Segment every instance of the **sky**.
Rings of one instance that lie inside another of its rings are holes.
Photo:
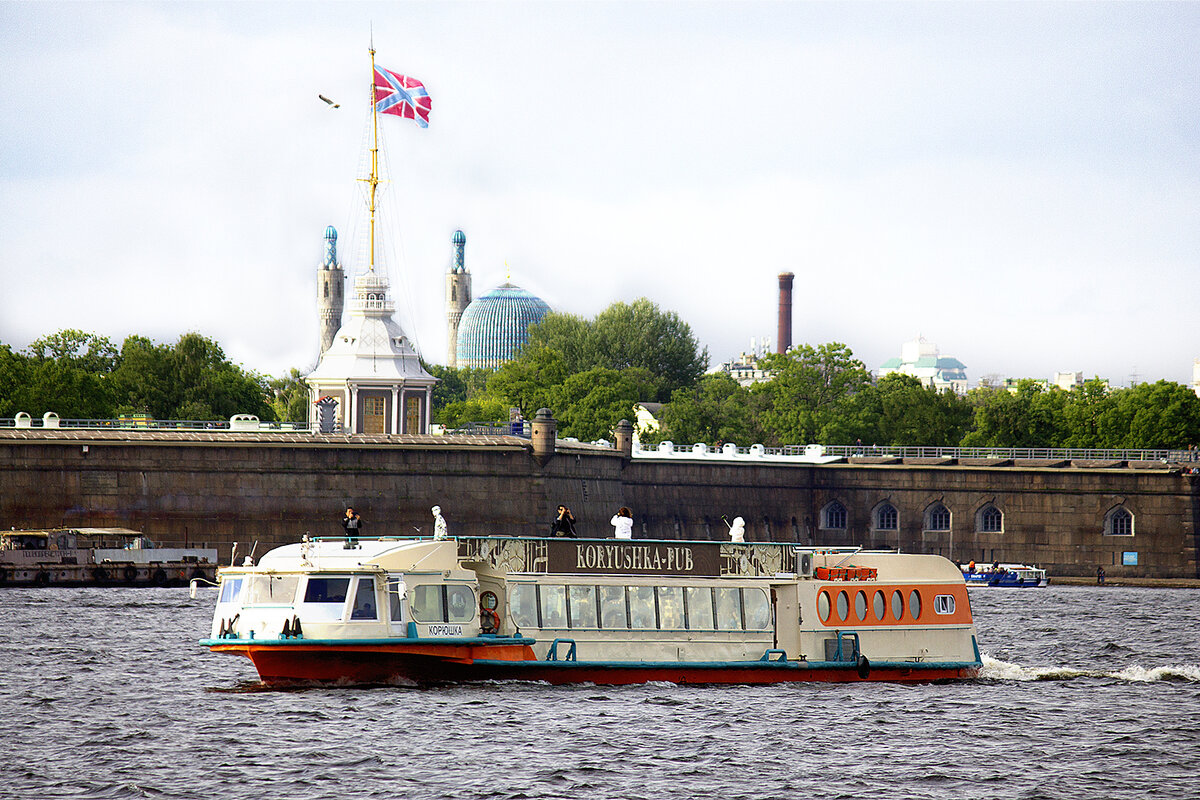
[[[453,231],[463,229],[476,297],[510,279],[565,312],[591,318],[613,302],[648,297],[689,324],[715,365],[776,336],[777,274],[795,272],[793,343],[843,342],[873,370],[919,334],[965,364],[972,383],[985,376],[1050,378],[1057,370],[1107,377],[1116,385],[1164,379],[1188,384],[1200,344],[1200,11],[1198,3],[467,2],[337,3],[27,3],[0,1],[0,342],[18,349],[61,328],[79,328],[120,342],[131,333],[170,343],[192,330],[219,341],[230,360],[268,376],[313,368],[317,355],[316,279],[326,225],[336,226],[347,274],[360,272],[366,225],[361,183],[369,123],[370,44],[380,66],[421,79],[434,100],[430,127],[387,116],[379,121],[389,172],[379,235],[400,323],[430,362],[445,363],[444,291]]]

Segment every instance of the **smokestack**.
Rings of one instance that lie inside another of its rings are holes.
[[[781,354],[786,352],[792,343],[792,287],[794,275],[791,271],[778,274],[779,288],[778,327],[777,344],[777,353]]]

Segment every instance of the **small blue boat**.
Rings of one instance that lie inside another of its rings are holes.
[[[1006,563],[994,564],[990,566],[978,567],[973,563],[961,567],[965,581],[968,586],[992,586],[1018,588],[1043,587],[1048,585],[1049,581],[1046,570],[1025,564]]]

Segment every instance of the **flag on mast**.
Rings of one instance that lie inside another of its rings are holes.
[[[389,114],[412,119],[421,127],[427,127],[432,103],[428,93],[420,81],[376,66],[374,70],[375,100],[375,110],[382,114]]]

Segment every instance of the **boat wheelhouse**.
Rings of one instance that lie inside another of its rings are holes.
[[[565,683],[623,684],[656,681],[683,683],[767,683],[791,681],[925,681],[975,676],[981,661],[964,581],[955,565],[940,556],[797,547],[792,544],[672,541],[462,537],[455,539],[307,540],[270,551],[257,564],[220,569],[219,596],[206,647],[249,657],[265,684],[342,681],[360,683],[525,680]]]

